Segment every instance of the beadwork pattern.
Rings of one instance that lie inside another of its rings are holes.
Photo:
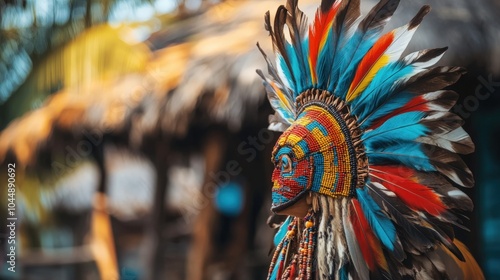
[[[298,200],[309,190],[314,192],[331,196],[353,196],[356,185],[364,183],[362,175],[358,183],[358,174],[366,174],[366,161],[364,157],[364,149],[359,138],[360,133],[355,118],[350,115],[345,104],[325,91],[309,90],[302,94],[297,101],[297,105],[301,108],[295,122],[279,138],[273,152],[273,159],[276,165],[272,179],[274,183],[273,190],[273,206],[275,211],[288,206]],[[288,171],[285,167],[290,159],[292,168]]]

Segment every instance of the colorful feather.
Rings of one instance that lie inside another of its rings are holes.
[[[367,87],[372,81],[374,77],[382,67],[386,66],[388,63],[397,61],[408,45],[422,19],[430,10],[430,6],[424,6],[415,17],[407,26],[399,28],[386,34],[380,38],[363,58],[357,69],[352,83],[345,99],[350,102],[359,96]]]
[[[367,186],[372,197],[377,203],[391,218],[394,222],[403,231],[399,235],[405,251],[416,254],[428,251],[436,242],[435,238],[428,234],[428,230],[420,224],[421,216],[420,216],[405,205],[396,195],[396,194],[390,191],[382,184],[375,182],[370,182]]]
[[[288,27],[292,45],[288,44],[287,53],[291,58],[292,62],[292,69],[294,76],[298,77],[295,92],[297,94],[304,90],[311,79],[310,75],[304,74],[310,72],[307,61],[308,61],[308,54],[309,50],[307,40],[304,39],[308,31],[307,16],[298,8],[298,0],[287,0],[286,9],[288,11],[288,15],[286,19],[286,24]]]
[[[362,59],[371,48],[382,31],[384,26],[391,17],[399,4],[399,0],[381,0],[368,14],[360,23],[358,28],[345,44],[342,49],[338,54],[339,58],[338,64],[338,69],[342,72],[338,81],[334,81],[328,89],[340,98],[345,98],[359,64]]]
[[[375,75],[381,68],[385,66],[389,63],[390,59],[385,53],[394,40],[395,36],[394,32],[390,32],[385,35],[378,40],[364,57],[357,69],[353,81],[350,86],[348,92],[345,99],[349,102],[358,97],[358,96],[368,85],[373,79]]]
[[[402,254],[402,249],[397,238],[395,228],[391,220],[383,213],[379,207],[368,194],[366,189],[357,188],[357,196],[364,214],[369,222],[370,226],[378,238],[381,242],[388,250]]]
[[[349,215],[351,224],[357,240],[364,259],[370,271],[375,271],[379,267],[384,270],[388,270],[387,262],[383,253],[381,245],[379,241],[374,234],[364,214],[360,204],[356,198],[351,200]]]
[[[274,237],[274,245],[277,246],[285,237],[287,233],[289,227],[293,219],[293,217],[289,216],[281,225],[276,233]]]
[[[386,188],[394,193],[409,207],[417,211],[425,211],[433,216],[437,216],[443,213],[447,208],[439,196],[431,189],[412,180],[413,174],[412,170],[404,167],[384,166],[372,166],[370,175],[373,181],[382,183]]]
[[[369,280],[369,271],[367,263],[361,249],[361,244],[358,242],[355,230],[354,231],[353,223],[349,220],[352,214],[347,213],[343,215],[344,233],[345,231],[346,241],[348,246],[348,250],[350,255],[350,258],[357,274],[361,280]]]
[[[391,118],[395,116],[409,112],[418,112],[437,111],[446,112],[450,110],[457,100],[458,96],[454,91],[437,91],[416,96],[410,93],[404,93],[400,94],[396,97],[391,99],[375,111],[361,122],[362,126],[368,129],[375,129]]]
[[[318,64],[318,59],[323,50],[330,54],[330,56],[325,57],[327,60],[331,55],[330,48],[327,42],[332,39],[332,27],[334,18],[338,10],[341,1],[322,1],[321,6],[316,13],[314,21],[309,30],[309,59],[310,71],[313,85],[319,84],[324,86],[328,71],[322,67],[326,67],[321,63]],[[318,78],[318,72],[322,75]]]

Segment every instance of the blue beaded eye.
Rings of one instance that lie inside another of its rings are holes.
[[[284,173],[288,173],[292,171],[292,166],[290,157],[286,154],[283,154],[280,158],[279,163],[280,168],[281,166],[281,172]]]

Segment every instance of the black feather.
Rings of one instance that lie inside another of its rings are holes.
[[[439,172],[451,180],[459,185],[466,187],[472,187],[474,184],[474,179],[471,171],[460,157],[460,156],[455,153],[449,151],[435,146],[423,144],[422,148],[424,152],[428,157],[430,162],[434,165]]]
[[[286,19],[286,23],[289,30],[290,38],[296,53],[297,53],[299,64],[303,73],[307,73],[308,69],[305,66],[309,63],[305,60],[304,51],[302,43],[302,39],[306,36],[308,28],[308,21],[307,17],[298,7],[298,0],[288,0],[286,6],[288,14]]]
[[[414,60],[415,63],[419,63],[426,62],[437,57],[441,55],[448,50],[448,47],[442,47],[444,48],[429,49],[420,51],[419,54],[418,58]]]
[[[415,93],[425,93],[440,90],[457,82],[460,77],[466,72],[463,68],[459,67],[435,67],[428,70],[422,72],[410,78],[407,82],[397,88],[400,91],[409,91]]]
[[[424,6],[423,6],[414,18],[410,21],[408,30],[409,29],[410,30],[420,25],[420,24],[425,16],[430,12],[431,8],[430,6],[426,5]]]
[[[321,3],[321,7],[320,5],[321,12],[326,13],[330,10],[332,6],[337,0],[322,0]]]
[[[403,244],[405,251],[411,252],[415,250],[419,253],[425,252],[435,244],[437,243],[437,239],[432,239],[427,233],[427,229],[421,226],[419,223],[420,218],[414,211],[410,209],[396,196],[390,196],[374,184],[372,183],[367,184],[370,194],[376,202],[389,216],[394,222],[396,226],[400,229],[402,234],[399,234],[400,239]],[[399,261],[403,260],[394,256]]]
[[[360,24],[360,28],[365,32],[370,29],[374,30],[381,31],[385,25],[386,22],[391,18],[398,6],[400,1],[398,0],[381,0],[377,5],[373,7],[366,17],[364,18]]]

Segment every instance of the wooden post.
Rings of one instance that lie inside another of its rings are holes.
[[[91,221],[91,238],[90,244],[92,252],[98,268],[101,279],[106,280],[112,280],[119,279],[119,272],[112,229],[107,203],[106,186],[107,174],[105,166],[104,152],[103,143],[94,147],[93,151],[93,155],[98,165],[100,173],[99,184],[98,189],[94,196],[93,209]]]
[[[143,248],[143,260],[144,276],[140,278],[146,280],[150,280],[161,279],[160,275],[161,259],[162,230],[165,218],[165,203],[168,178],[167,171],[167,144],[162,141],[157,141],[156,144],[153,158],[156,176],[156,181],[153,202],[150,217],[147,223]]]
[[[218,183],[214,182],[210,175],[215,173],[221,168],[221,163],[225,156],[226,141],[221,132],[216,131],[209,134],[205,141],[203,151],[205,162],[205,167],[204,182],[202,186],[202,191],[203,209],[199,209],[200,211],[195,221],[192,238],[191,246],[186,267],[186,279],[195,280],[209,279],[208,274],[208,267],[210,258],[213,254],[213,228],[216,216],[216,210],[213,203],[213,198],[210,194],[216,190],[208,190]]]

